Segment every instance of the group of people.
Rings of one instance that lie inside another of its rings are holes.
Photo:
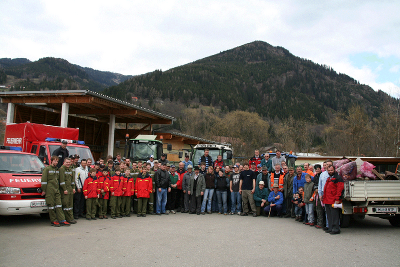
[[[278,149],[272,160],[267,152],[262,157],[257,149],[249,162],[226,166],[220,155],[214,162],[206,149],[196,166],[190,161],[188,156],[176,166],[168,162],[164,153],[158,161],[152,155],[147,162],[132,162],[118,154],[114,159],[111,155],[104,159],[99,159],[93,166],[91,159],[81,159],[79,166],[76,160],[67,156],[63,158],[58,155],[53,155],[49,166],[44,169],[42,177],[42,194],[46,196],[51,223],[55,226],[74,224],[79,217],[89,220],[108,219],[107,214],[113,219],[131,216],[132,211],[139,217],[146,217],[146,214],[158,215],[178,212],[203,215],[215,212],[226,215],[257,216],[272,216],[292,218],[307,225],[322,229],[331,234],[340,234],[339,220],[341,209],[335,208],[335,204],[341,203],[343,188],[343,179],[339,176],[330,160],[325,161],[322,166],[317,164],[313,166],[307,163],[296,168],[287,166],[286,160]]]

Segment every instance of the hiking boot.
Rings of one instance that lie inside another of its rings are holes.
[[[137,217],[141,217],[141,214],[137,214]]]
[[[86,220],[91,220],[91,218],[89,217],[87,217]]]
[[[146,214],[142,214],[142,217],[146,217]]]
[[[60,222],[60,225],[63,226],[68,226],[72,225],[68,222],[66,221],[64,222]]]
[[[75,220],[70,220],[72,221],[68,221],[68,223],[72,224],[76,224],[78,222]]]
[[[240,215],[243,216],[248,216],[248,213],[244,212]]]
[[[201,212],[202,215],[205,215],[205,212]]]
[[[211,211],[207,211],[207,214],[212,214],[212,212]]]
[[[60,227],[60,225],[58,221],[53,221],[55,222],[51,222],[51,225],[56,227]]]
[[[112,219],[116,219],[116,217],[115,216],[111,216]]]
[[[120,215],[116,217],[120,218],[124,218],[123,217],[122,215]]]
[[[227,215],[227,213],[224,213],[224,215]]]

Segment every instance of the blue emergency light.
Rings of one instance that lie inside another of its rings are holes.
[[[0,146],[0,149],[2,150],[6,150],[21,151],[22,153],[22,149],[23,148],[19,147],[5,146]]]
[[[74,140],[62,139],[56,138],[52,138],[48,137],[44,139],[46,140],[44,141],[51,142],[61,142],[62,140],[71,141],[69,142],[77,144],[81,145],[85,145],[85,142],[84,141]]]
[[[45,138],[45,141],[50,142],[62,141],[60,139],[54,138]]]

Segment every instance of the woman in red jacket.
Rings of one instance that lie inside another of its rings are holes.
[[[332,234],[340,234],[340,229],[339,225],[341,209],[337,208],[333,208],[333,204],[340,204],[342,200],[342,195],[344,187],[343,179],[338,174],[335,170],[335,166],[329,166],[328,169],[329,178],[327,180],[324,187],[324,192],[322,200],[325,205],[329,227],[325,232]]]
[[[150,197],[150,193],[152,192],[153,186],[152,179],[149,173],[147,173],[147,169],[145,166],[142,170],[142,174],[141,172],[136,179],[135,188],[135,194],[138,200],[138,213],[137,217],[146,217],[147,205],[148,200]]]

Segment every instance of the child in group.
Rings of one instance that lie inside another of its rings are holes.
[[[125,171],[123,180],[124,180],[122,203],[121,213],[123,217],[130,217],[131,207],[132,195],[134,195],[134,180],[130,173],[130,169],[126,167]]]
[[[116,219],[116,217],[122,218],[121,211],[121,198],[123,194],[124,179],[121,173],[120,167],[116,166],[118,167],[115,167],[115,175],[111,178],[109,186],[110,194],[111,217],[112,219]]]
[[[96,214],[96,206],[98,202],[99,194],[98,184],[98,180],[96,176],[97,171],[95,168],[91,168],[89,176],[85,180],[83,187],[83,193],[85,197],[86,201],[86,219],[89,220],[96,220],[95,216]]]
[[[107,168],[105,168],[102,173],[102,176],[98,175],[98,186],[100,191],[99,204],[99,219],[109,219],[106,215],[107,211],[107,206],[109,198],[109,185],[110,179],[109,172]]]
[[[314,188],[314,184],[312,181],[311,176],[310,174],[306,174],[305,179],[306,179],[306,183],[304,185],[304,201],[307,218],[307,221],[305,221],[306,226],[307,225],[314,226],[314,211],[313,207],[314,203],[314,195],[315,197]]]
[[[151,194],[153,190],[153,183],[149,173],[147,167],[143,167],[141,173],[139,173],[136,179],[135,186],[134,185],[135,191],[134,189],[136,198],[137,196],[138,208],[137,217],[146,217],[147,208],[147,204]]]
[[[302,206],[299,205],[303,202],[301,196],[299,192],[297,191],[293,196],[292,202],[295,206],[295,220],[297,221],[301,221],[302,211]]]

